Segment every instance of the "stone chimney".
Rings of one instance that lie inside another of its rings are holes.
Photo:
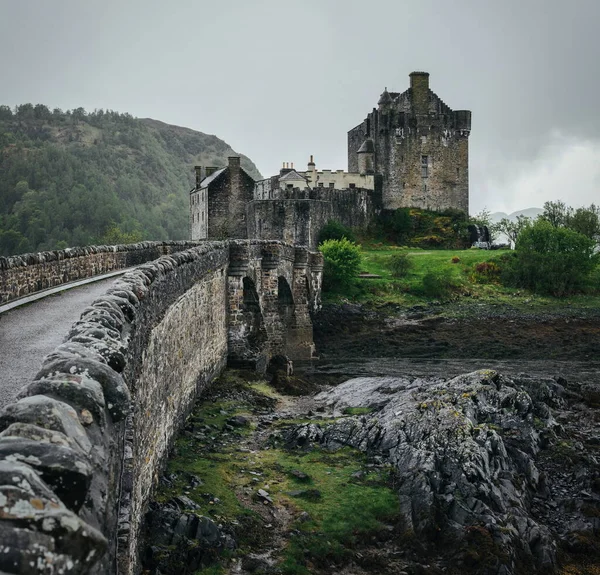
[[[196,179],[196,189],[200,189],[200,184],[202,180],[202,166],[196,166],[194,167]]]
[[[412,98],[414,113],[418,115],[426,115],[429,111],[429,73],[420,71],[415,71],[410,74],[410,86],[412,93]]]

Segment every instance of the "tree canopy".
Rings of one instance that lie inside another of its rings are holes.
[[[87,112],[82,108],[64,112],[59,109],[51,110],[43,104],[22,104],[14,108],[0,105],[0,255],[63,248],[69,246],[147,239],[159,240],[188,238],[189,192],[194,182],[193,165],[225,166],[229,155],[236,154],[226,143],[214,136],[148,119],[137,119],[128,114],[102,110]],[[242,156],[242,165],[255,179],[261,176],[249,158]]]

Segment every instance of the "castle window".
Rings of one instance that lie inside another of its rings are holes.
[[[354,189],[356,187],[354,183],[350,183],[349,186],[350,189]]]
[[[427,184],[425,183],[423,183],[423,192],[426,193],[427,191]]]
[[[460,170],[458,166],[456,169],[456,175],[458,178],[460,174]]]
[[[319,182],[318,185],[318,187],[322,187],[320,188],[324,187],[324,186],[323,182]]]
[[[289,190],[293,190],[293,184],[288,184],[287,183],[286,188]]]
[[[330,182],[329,184],[329,188],[333,188],[335,187],[335,183],[334,182]]]
[[[428,156],[424,155],[422,156],[421,157],[421,176],[424,178],[428,177]]]

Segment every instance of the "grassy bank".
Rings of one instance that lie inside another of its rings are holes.
[[[360,547],[391,538],[399,512],[398,498],[392,489],[390,471],[386,466],[371,465],[360,452],[346,448],[334,452],[315,448],[304,450],[287,450],[281,438],[286,429],[306,421],[326,425],[332,421],[302,413],[265,422],[264,416],[270,414],[281,401],[288,407],[294,400],[280,396],[264,382],[248,381],[244,372],[225,372],[214,386],[215,393],[198,404],[176,444],[175,455],[170,459],[165,475],[170,479],[162,482],[155,496],[156,501],[164,503],[183,493],[198,506],[194,513],[212,518],[235,534],[238,549],[226,553],[197,574],[212,575],[227,573],[232,560],[273,549],[278,573],[285,575],[304,575],[327,572],[331,565],[348,563]],[[235,416],[246,418],[247,424],[239,427],[230,425]],[[268,498],[260,496],[259,489],[268,493]],[[353,412],[341,417],[352,417]]]
[[[361,248],[362,259],[361,272],[381,277],[358,278],[355,285],[345,293],[324,293],[325,301],[332,302],[350,301],[374,305],[395,304],[402,306],[428,305],[433,301],[446,304],[451,303],[456,307],[473,304],[506,305],[527,310],[545,310],[572,308],[600,308],[600,293],[557,298],[533,294],[526,290],[507,287],[492,279],[483,278],[476,271],[476,265],[496,259],[509,251],[505,250],[490,251],[477,249],[459,250],[426,250],[381,244],[363,244]],[[447,293],[437,296],[424,290],[424,281],[427,275],[449,277],[453,285]],[[392,270],[392,260],[399,254],[405,254],[411,266],[402,277],[394,277]],[[592,283],[600,287],[600,267]]]

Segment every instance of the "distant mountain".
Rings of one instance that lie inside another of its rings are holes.
[[[0,106],[0,255],[6,255],[78,245],[135,241],[142,239],[183,239],[188,237],[188,194],[194,183],[193,165],[225,166],[229,155],[237,155],[229,145],[215,136],[151,119],[137,119],[128,114],[100,110],[88,114],[83,108],[65,112],[58,109],[51,111],[44,105],[23,104],[12,111],[8,106]],[[257,180],[262,176],[248,157],[241,155],[241,165]]]
[[[540,208],[533,207],[513,212],[511,214],[507,214],[504,212],[495,212],[490,215],[492,222],[499,222],[501,219],[506,218],[512,221],[516,219],[520,215],[522,215],[534,219],[544,211]]]

